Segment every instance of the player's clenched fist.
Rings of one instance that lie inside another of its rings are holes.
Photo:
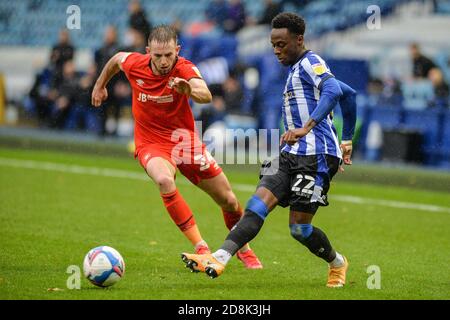
[[[102,102],[106,100],[108,97],[108,93],[106,88],[104,87],[102,88],[95,86],[92,93],[91,102],[93,106],[98,107],[102,104]]]
[[[351,159],[352,151],[352,141],[350,140],[345,141],[345,140],[340,144],[341,152],[342,150],[343,164],[346,165],[351,165],[352,163]],[[342,165],[339,167],[339,171],[344,172],[344,169]]]
[[[340,146],[343,156],[343,161],[345,165],[351,165],[352,163],[351,159],[352,151],[352,141],[350,140],[346,141],[342,141],[341,145]]]
[[[192,88],[190,84],[187,80],[180,78],[176,77],[172,79],[171,79],[169,83],[169,86],[176,90],[178,93],[190,96],[192,91]]]

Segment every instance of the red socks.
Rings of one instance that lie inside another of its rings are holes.
[[[181,231],[185,231],[195,225],[196,223],[191,210],[186,202],[179,192],[176,190],[173,192],[165,194],[161,194],[164,204],[168,212],[172,219]]]
[[[243,212],[242,208],[239,203],[239,205],[237,211],[233,212],[222,210],[225,222],[226,225],[229,230],[240,220],[243,214]]]

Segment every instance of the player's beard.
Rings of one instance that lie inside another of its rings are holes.
[[[172,69],[174,65],[174,62],[171,66],[164,69],[160,68],[155,64],[152,61],[153,66],[158,72],[161,75],[165,75],[169,74]]]
[[[165,75],[169,73],[171,69],[172,68],[167,67],[169,68],[164,69],[160,69],[158,70],[161,75]]]

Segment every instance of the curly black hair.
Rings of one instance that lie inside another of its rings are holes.
[[[272,19],[272,27],[277,29],[282,28],[288,28],[289,32],[297,35],[304,35],[306,27],[304,19],[300,16],[294,13],[287,12],[283,13],[280,13]]]

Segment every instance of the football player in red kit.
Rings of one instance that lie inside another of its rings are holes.
[[[193,115],[189,103],[189,98],[198,103],[210,103],[212,96],[200,73],[193,63],[179,56],[180,47],[177,42],[177,35],[171,27],[163,25],[153,29],[148,40],[147,54],[120,52],[113,56],[105,66],[96,83],[92,93],[92,104],[98,108],[108,97],[106,86],[110,79],[121,70],[125,73],[132,88],[132,110],[135,121],[134,137],[135,141],[135,156],[159,189],[164,204],[173,221],[194,246],[197,253],[209,253],[209,248],[200,233],[191,210],[177,188],[175,182],[176,167],[190,181],[211,196],[222,209],[226,226],[230,229],[237,223],[242,215],[242,209],[232,190],[229,182],[219,166],[208,152],[196,132]],[[257,257],[247,244],[240,251],[237,255],[247,268],[257,269],[263,267]]]

